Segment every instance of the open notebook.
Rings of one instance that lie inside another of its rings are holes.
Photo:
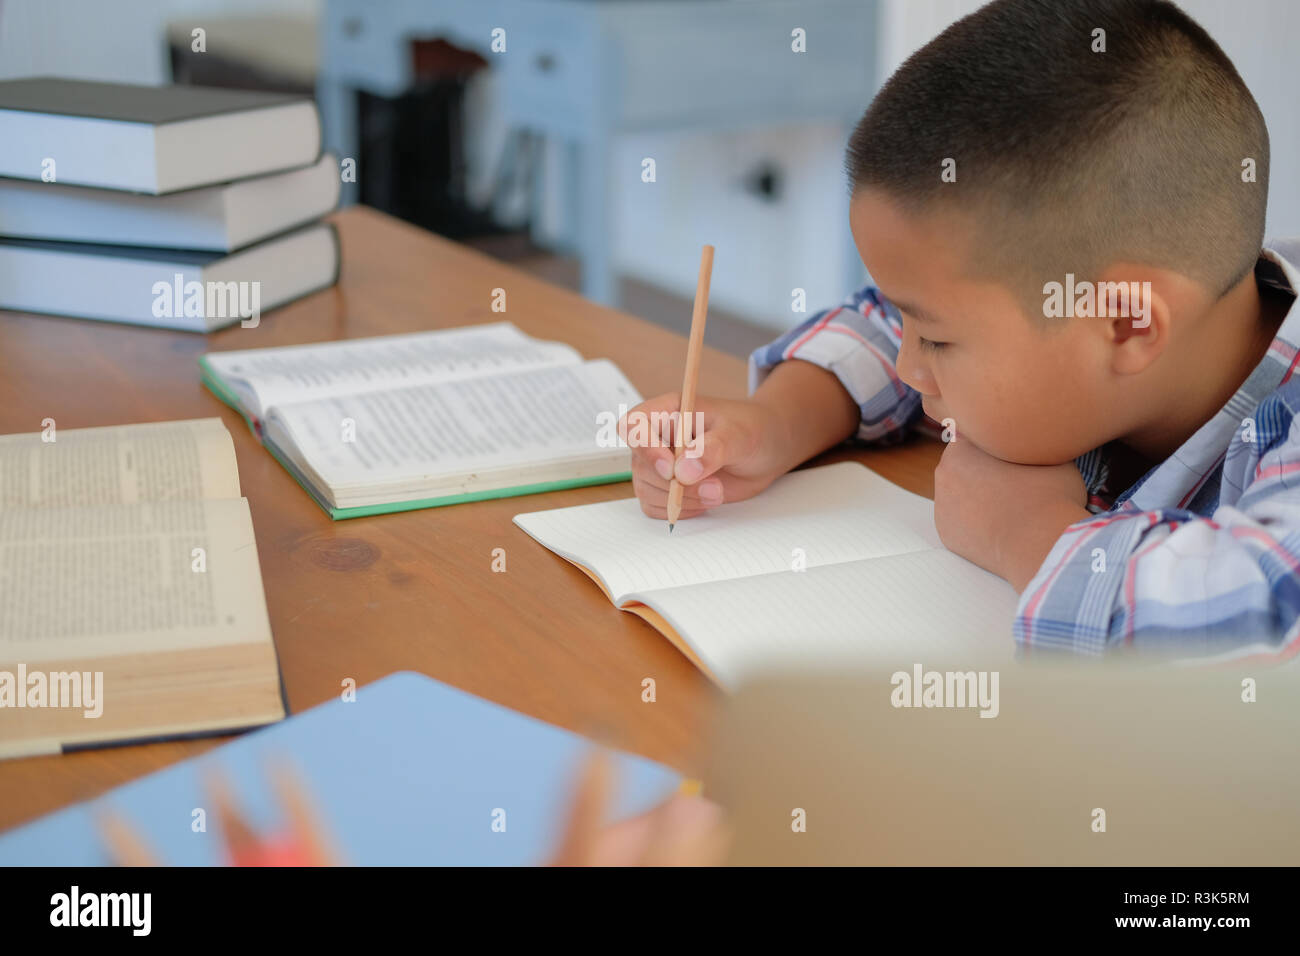
[[[588,572],[617,606],[647,619],[717,683],[730,687],[751,670],[821,668],[841,663],[926,664],[1011,656],[1016,593],[1006,582],[942,548],[933,525],[933,502],[903,490],[859,464],[849,462],[792,472],[757,496],[678,523],[670,537],[665,523],[644,516],[635,498],[518,515],[514,522],[540,543]]]
[[[277,348],[209,353],[200,360],[203,381],[216,395],[242,413],[270,451],[333,518],[338,519],[625,480],[631,476],[629,451],[603,439],[600,415],[614,416],[639,403],[642,397],[614,364],[605,360],[586,361],[569,345],[533,339],[508,322],[454,329]]]
[[[216,418],[0,436],[0,742],[0,757],[57,752],[74,746],[241,729],[278,720],[286,715],[248,503],[241,495],[232,439]]]

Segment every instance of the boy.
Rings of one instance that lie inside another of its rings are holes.
[[[675,475],[687,487],[683,518],[756,494],[791,468],[845,439],[895,442],[919,425],[941,424],[950,438],[935,474],[935,521],[946,547],[1008,580],[1021,594],[1013,635],[1024,644],[1099,653],[1117,646],[1292,656],[1300,645],[1300,426],[1291,425],[1300,402],[1297,241],[1262,247],[1268,176],[1268,137],[1260,110],[1229,60],[1204,31],[1166,0],[998,0],[953,25],[908,60],[878,94],[849,141],[850,222],[858,249],[876,283],[801,325],[751,356],[749,401],[699,400],[704,426],[701,457],[677,460]],[[646,514],[663,519],[674,459],[669,448],[633,449],[634,488]],[[644,411],[675,411],[675,393],[646,401]]]

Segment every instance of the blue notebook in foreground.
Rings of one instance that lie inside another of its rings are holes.
[[[274,757],[287,761],[307,791],[316,814],[345,863],[357,865],[528,865],[544,862],[555,848],[581,763],[592,745],[581,737],[411,672],[399,672],[359,689],[354,702],[335,700],[238,739],[201,756],[124,785],[98,799],[61,810],[0,836],[0,866],[47,865],[105,865],[109,863],[92,811],[103,804],[121,814],[165,864],[214,865],[221,862],[222,840],[214,813],[207,807],[207,832],[192,832],[193,809],[207,806],[202,771],[219,764],[246,820],[261,833],[283,825],[266,766]],[[663,800],[678,787],[679,774],[645,759],[616,754],[615,818],[640,812]],[[505,832],[493,832],[496,810],[505,810]]]

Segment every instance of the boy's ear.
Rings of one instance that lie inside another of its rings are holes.
[[[1111,369],[1118,374],[1136,374],[1148,368],[1164,350],[1169,340],[1170,322],[1170,309],[1167,301],[1150,281],[1123,282],[1124,294],[1120,296],[1121,306],[1117,314],[1112,313],[1102,320],[1106,324],[1106,334],[1112,346]]]

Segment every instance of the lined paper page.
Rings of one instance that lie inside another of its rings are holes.
[[[808,568],[938,547],[931,502],[902,489],[859,464],[847,462],[789,473],[752,499],[718,507],[708,514],[680,521],[670,536],[665,521],[646,518],[635,498],[515,516],[515,523],[546,547],[594,571],[619,604],[627,594],[791,570],[801,555]]]
[[[582,362],[580,354],[566,344],[533,339],[509,322],[479,326],[285,347],[211,353],[206,357],[209,366],[234,388],[259,418],[277,404],[341,394],[505,373],[522,369]]]
[[[883,668],[910,670],[915,662],[928,669],[960,670],[1013,655],[1012,625],[1018,596],[1010,584],[945,550],[931,550],[814,568],[805,572],[788,571],[756,577],[719,581],[632,596],[660,612],[725,686],[734,687],[741,679],[767,672],[801,670],[825,672],[839,667],[869,664]]]

